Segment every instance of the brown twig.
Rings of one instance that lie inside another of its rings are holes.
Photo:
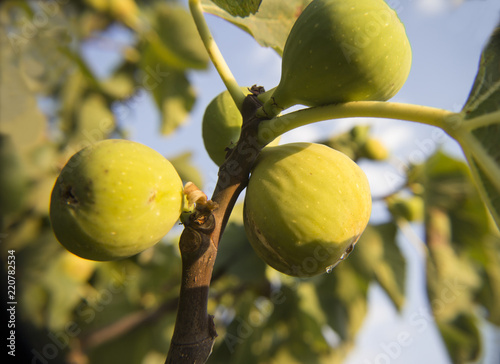
[[[147,311],[142,311],[134,312],[106,326],[97,329],[84,335],[80,340],[80,350],[85,353],[96,347],[100,346],[104,343],[117,338],[143,325],[155,322],[166,313],[175,310],[178,304],[178,299],[177,298],[166,301],[155,309]]]
[[[264,147],[257,142],[258,126],[261,120],[255,117],[255,111],[262,105],[256,96],[264,90],[258,87],[252,87],[253,94],[246,97],[242,108],[243,123],[240,138],[236,145],[229,153],[225,161],[220,168],[218,181],[211,200],[217,208],[213,210],[202,206],[193,213],[186,224],[179,243],[182,259],[182,277],[176,323],[167,359],[165,364],[205,363],[210,354],[217,335],[213,318],[207,311],[208,293],[211,278],[220,239],[235,203],[242,190],[246,187],[251,169],[259,152]]]

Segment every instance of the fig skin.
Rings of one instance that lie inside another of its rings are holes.
[[[366,176],[359,166],[344,154],[326,146],[312,143],[293,143],[264,149],[257,160],[249,181],[244,202],[244,223],[247,236],[256,253],[269,265],[280,272],[296,277],[311,277],[328,271],[349,254],[368,223],[371,211],[371,197],[369,184]]]
[[[205,148],[213,162],[219,166],[224,162],[228,148],[233,147],[237,142],[239,138],[242,124],[242,118],[241,114],[233,100],[229,92],[226,90],[217,95],[206,107],[202,121],[202,134]],[[246,95],[251,94],[247,87],[241,89]]]
[[[183,188],[181,179],[170,162],[156,151],[142,144],[126,140],[111,139],[98,142],[81,150],[70,158],[59,175],[52,190],[50,206],[50,218],[53,230],[59,242],[69,251],[76,255],[89,260],[104,261],[126,258],[139,253],[155,244],[169,231],[180,216],[183,202]]]
[[[279,111],[298,104],[309,106],[317,106],[354,101],[385,101],[394,96],[401,88],[409,75],[412,59],[411,47],[404,27],[397,15],[383,0],[359,0],[355,1],[335,0],[313,0],[298,17],[289,34],[283,50],[281,80],[266,108],[271,107]]]
[[[216,96],[207,106],[202,121],[202,134],[205,148],[210,157],[215,164],[220,167],[225,160],[228,149],[235,146],[239,138],[243,121],[242,116],[231,96],[229,92],[226,90]],[[241,87],[242,91],[247,95],[251,93],[247,87]],[[268,145],[278,145],[280,137],[278,137]]]

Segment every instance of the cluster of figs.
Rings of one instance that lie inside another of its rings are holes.
[[[309,277],[328,272],[349,254],[367,225],[371,214],[371,195],[368,180],[361,168],[345,154],[327,146],[314,143],[292,143],[279,145],[279,140],[274,140],[261,151],[253,167],[245,195],[243,218],[246,234],[256,253],[274,269],[292,276]],[[177,222],[186,204],[181,179],[172,164],[159,153],[141,144],[127,140],[111,139],[98,142],[76,153],[63,168],[55,184],[51,198],[50,215],[55,235],[63,246],[80,257],[95,260],[113,260],[132,256],[156,244]],[[302,12],[291,29],[283,50],[281,80],[261,109],[270,119],[296,104],[311,107],[357,101],[385,101],[394,96],[404,84],[410,71],[412,54],[404,27],[397,15],[383,0],[313,0]],[[219,166],[224,162],[228,149],[235,145],[240,135],[242,116],[226,90],[214,98],[205,111],[202,127],[205,148],[213,161]]]

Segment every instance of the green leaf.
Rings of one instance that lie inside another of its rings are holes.
[[[166,63],[170,67],[180,70],[184,70],[189,68],[202,69],[206,68],[208,63],[209,57],[190,13],[183,6],[167,3],[157,3],[154,8],[154,13],[152,21],[156,33],[150,33],[146,35],[151,47],[161,61]]]
[[[170,134],[185,122],[195,102],[195,92],[188,79],[184,71],[180,71],[167,66],[151,47],[147,45],[140,63],[142,83],[146,90],[150,91],[160,111],[162,117],[160,129],[162,134]]]
[[[478,71],[472,89],[463,109],[466,114],[466,119],[470,120],[482,115],[496,112],[500,110],[500,70],[498,66],[500,62],[500,23],[492,34],[487,44],[482,53]]]
[[[238,278],[240,282],[258,283],[265,278],[266,269],[266,265],[263,260],[258,257],[247,239],[243,223],[243,204],[237,204],[234,208],[219,245],[224,248],[219,250],[214,267],[214,275],[234,276]]]
[[[100,94],[96,93],[90,93],[82,102],[77,117],[72,134],[72,141],[77,143],[82,142],[86,142],[93,143],[100,140],[106,139],[115,127],[115,123],[114,116],[110,109],[109,105],[105,98]]]
[[[456,125],[451,125],[451,133],[461,145],[469,163],[475,180],[482,197],[489,209],[498,227],[500,227],[500,149],[498,145],[500,137],[500,27],[497,26],[482,53],[478,72],[469,97],[462,110],[462,121]]]
[[[406,266],[405,260],[396,242],[396,237],[397,229],[395,223],[391,222],[386,224],[376,225],[369,225],[362,235],[355,248],[346,262],[352,264],[355,269],[366,277],[366,279],[375,280],[387,294],[390,299],[398,310],[402,309],[405,300]]]
[[[354,340],[364,321],[367,311],[367,292],[369,284],[368,280],[358,273],[355,267],[349,263],[350,258],[338,265],[330,274],[322,276],[320,281],[316,286],[318,298],[327,320],[328,325],[345,341],[350,341]]]
[[[202,4],[205,11],[223,18],[239,27],[254,37],[261,46],[273,48],[279,55],[282,55],[284,46],[290,30],[295,21],[302,11],[312,0],[291,0],[287,1],[277,0],[268,0],[264,1],[255,15],[251,15],[245,18],[239,18],[231,15],[219,7],[209,0],[202,0]]]
[[[133,78],[133,75],[135,71],[135,66],[128,63],[124,63],[121,67],[114,72],[112,76],[102,82],[102,89],[110,96],[115,99],[124,100],[131,97],[135,90],[135,86]]]
[[[245,17],[251,14],[255,14],[259,9],[260,3],[261,5],[262,0],[212,0],[215,4],[226,11],[233,16]]]
[[[500,237],[497,235],[492,235],[487,246],[486,251],[487,260],[484,264],[484,270],[482,278],[483,283],[477,297],[477,301],[487,310],[486,319],[495,325],[500,326],[500,305],[497,303],[500,302]]]
[[[192,152],[189,151],[173,157],[169,157],[168,159],[172,164],[176,170],[182,180],[184,184],[188,182],[192,182],[201,189],[203,185],[203,179],[201,174],[197,168],[192,164]]]
[[[0,133],[7,134],[10,136],[15,147],[22,150],[35,144],[42,136],[46,127],[46,119],[40,110],[38,106],[35,94],[29,87],[27,81],[27,76],[21,72],[18,59],[14,53],[5,36],[5,32],[0,32],[0,47],[3,49],[0,53]]]
[[[451,238],[456,249],[464,251],[474,257],[479,257],[483,248],[484,239],[490,232],[491,228],[487,210],[471,178],[470,170],[464,161],[450,157],[441,151],[437,151],[424,164],[413,167],[409,173],[409,182],[421,184],[424,189],[424,203],[427,214],[432,210],[437,209],[446,213],[450,219]]]
[[[427,245],[429,250],[429,256],[427,262],[427,288],[429,300],[435,317],[438,322],[450,320],[460,314],[469,312],[473,307],[474,296],[481,285],[481,280],[479,275],[467,254],[456,252],[452,244],[451,218],[445,212],[436,208],[428,212],[428,218],[426,224]]]
[[[481,335],[476,317],[471,314],[463,314],[446,323],[438,323],[438,327],[444,340],[448,352],[454,364],[463,364],[472,362],[479,359],[481,352]]]
[[[28,180],[25,169],[18,152],[13,144],[12,139],[10,136],[0,133],[0,215],[2,215],[17,211],[22,207],[28,188]]]

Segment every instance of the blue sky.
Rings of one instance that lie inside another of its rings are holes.
[[[406,28],[413,49],[413,61],[411,73],[404,87],[391,101],[418,104],[459,111],[467,98],[477,70],[480,53],[492,30],[500,19],[500,1],[494,0],[387,0],[389,4],[396,9]],[[348,359],[347,364],[409,364],[427,362],[446,364],[448,360],[429,314],[429,308],[422,293],[425,281],[423,275],[424,256],[407,238],[413,234],[420,236],[417,225],[401,235],[401,245],[409,260],[409,301],[402,314],[398,316],[379,288],[375,287],[370,291],[371,307],[364,328],[358,339],[359,344]],[[350,120],[325,121],[304,127],[283,135],[282,142],[319,140],[322,136],[348,129],[355,123],[372,124],[373,132],[394,154],[391,160],[381,166],[368,163],[361,164],[369,178],[374,196],[386,194],[394,188],[394,175],[404,176],[400,171],[411,160],[428,157],[440,144],[449,152],[460,157],[461,151],[454,141],[436,132],[436,128],[399,121],[359,118]],[[172,136],[158,136],[159,117],[151,99],[145,94],[135,100],[133,113],[125,121],[131,133],[130,137],[154,148],[167,156],[194,149],[194,162],[204,176],[204,190],[209,196],[216,184],[217,168],[205,153],[201,136],[201,120],[205,106],[225,87],[211,66],[208,71],[190,73],[190,78],[198,92],[198,100],[188,122]],[[207,14],[207,21],[222,52],[240,85],[248,86],[257,84],[269,89],[277,85],[280,77],[280,59],[274,51],[260,47],[248,34],[220,19]],[[96,70],[105,73],[113,63],[113,57],[97,57]],[[372,219],[383,218],[384,210],[375,205]],[[486,364],[500,362],[489,352]],[[497,331],[495,336],[488,335],[488,340],[500,341],[500,335]]]

